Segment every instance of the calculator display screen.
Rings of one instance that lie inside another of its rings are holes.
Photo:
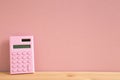
[[[28,45],[13,45],[14,50],[15,49],[22,48],[30,48],[32,46]]]

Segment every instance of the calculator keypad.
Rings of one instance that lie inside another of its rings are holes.
[[[32,56],[30,52],[28,51],[24,51],[22,52],[13,52],[11,57],[12,59],[12,63],[11,61],[12,65],[11,63],[11,69],[13,73],[20,73],[29,72],[31,67],[31,65],[30,61],[32,61]]]

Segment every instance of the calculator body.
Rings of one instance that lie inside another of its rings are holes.
[[[10,74],[15,74],[30,73],[34,73],[34,45],[33,36],[11,36],[10,39]]]

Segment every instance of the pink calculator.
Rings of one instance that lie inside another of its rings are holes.
[[[14,36],[10,37],[10,74],[15,74],[30,73],[34,73],[34,45],[33,36]]]

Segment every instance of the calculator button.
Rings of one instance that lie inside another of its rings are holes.
[[[12,54],[16,54],[16,52],[12,52]]]
[[[16,62],[16,60],[13,60],[12,63],[15,64]]]
[[[18,70],[15,68],[11,70],[13,71],[11,72],[16,72]]]
[[[26,55],[26,52],[22,52],[23,55]]]
[[[21,53],[22,52],[17,52],[17,55],[20,55]]]
[[[17,69],[17,71],[21,72],[23,70],[21,69]]]
[[[14,56],[17,54],[15,52],[11,54]]]
[[[23,73],[24,72],[28,71],[26,69],[22,69]]]
[[[26,56],[23,56],[22,59],[26,59]]]
[[[17,59],[21,59],[22,56],[17,56]]]
[[[20,59],[18,60],[22,62],[24,60],[25,59]]]
[[[21,62],[25,63],[28,61],[25,60]]]
[[[30,57],[32,56],[27,56],[28,59],[32,58]]]
[[[22,68],[22,65],[21,64],[16,66],[19,68]]]
[[[17,63],[21,63],[23,61],[19,60],[18,59]]]
[[[27,65],[22,65],[23,68],[27,67],[25,66]]]
[[[28,60],[27,63],[30,63],[30,60]]]
[[[25,58],[23,55],[22,57],[23,61]]]
[[[27,52],[27,55],[30,55],[30,52]]]
[[[17,66],[16,65],[12,65],[12,68],[16,68]]]
[[[13,60],[17,58],[15,57],[14,55],[12,58]]]
[[[31,67],[29,63],[27,66],[28,71],[31,71]]]

